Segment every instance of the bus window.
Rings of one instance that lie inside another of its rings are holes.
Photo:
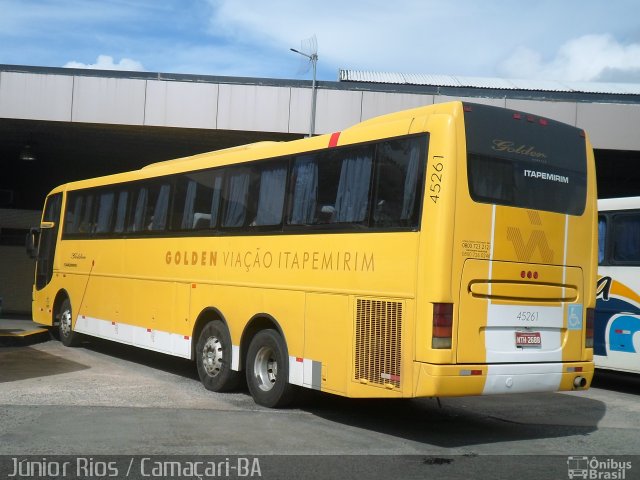
[[[617,262],[640,262],[640,215],[631,214],[633,215],[616,215],[613,219],[613,234],[614,238],[613,245],[613,260]]]
[[[222,224],[223,227],[240,227],[244,226],[247,215],[247,204],[251,172],[249,168],[245,167],[231,168],[228,174],[225,195],[225,209]]]
[[[467,162],[468,184],[471,197],[476,202],[518,207],[580,216],[585,209],[587,188],[587,163],[585,139],[576,128],[546,119],[541,123],[531,115],[506,114],[500,109],[475,106],[465,110],[465,125],[468,157]]]
[[[116,217],[114,229],[114,232],[119,233],[124,232],[125,228],[126,218],[128,207],[129,192],[126,190],[121,190],[118,194],[118,201],[116,213]]]
[[[129,217],[132,219],[127,230],[129,232],[156,231],[161,231],[165,230],[167,223],[170,194],[170,185],[167,183],[162,184],[158,182],[144,182],[139,185],[133,215]]]
[[[170,195],[170,185],[168,184],[157,185],[156,191],[158,192],[156,197],[155,206],[149,219],[148,229],[154,231],[162,231],[166,229]]]
[[[109,233],[111,230],[115,194],[112,192],[107,192],[100,194],[98,201],[98,212],[96,228],[96,233]]]
[[[309,225],[315,223],[316,213],[318,182],[318,167],[313,155],[306,155],[297,158],[294,163],[293,170],[293,180],[292,207],[289,222],[292,225]]]
[[[129,216],[131,220],[127,230],[129,232],[139,232],[143,230],[145,215],[147,208],[148,188],[144,186],[140,185],[137,191],[135,205],[131,216]]]
[[[326,152],[321,156],[317,154],[300,156],[294,161],[293,176],[294,187],[289,225],[304,225],[346,223],[364,223],[367,219],[373,152],[371,145],[362,147],[342,149]]]
[[[176,183],[172,220],[172,229],[177,230],[188,230],[209,228],[210,213],[209,210],[211,202],[212,192],[213,171],[209,170],[208,171],[186,174],[179,177]]]
[[[415,138],[385,141],[378,145],[375,194],[373,206],[373,225],[377,227],[397,227],[406,226],[417,227],[418,220],[417,215],[419,211],[418,186],[422,185],[421,179],[426,157],[424,137],[419,139]]]
[[[260,169],[259,189],[256,216],[252,226],[269,226],[280,225],[282,221],[282,215],[286,190],[287,165],[284,161],[273,164],[262,165]]]

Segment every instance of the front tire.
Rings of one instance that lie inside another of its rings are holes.
[[[70,300],[65,298],[60,307],[58,316],[59,318],[58,332],[61,343],[68,347],[75,347],[80,345],[81,341],[81,335],[73,330],[73,318]]]
[[[195,356],[199,378],[207,390],[218,392],[222,392],[235,389],[238,385],[240,378],[239,372],[231,370],[232,358],[232,346],[230,334],[225,324],[218,320],[206,324],[197,341]]]
[[[289,363],[286,345],[281,335],[273,329],[259,331],[252,340],[248,350],[246,364],[246,374],[247,384],[254,401],[260,405],[272,408],[278,408],[286,406],[293,400],[295,393],[295,386],[288,382],[289,372]]]

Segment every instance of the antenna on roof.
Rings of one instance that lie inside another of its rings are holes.
[[[315,128],[316,95],[316,68],[318,59],[317,48],[317,40],[315,34],[311,37],[301,41],[301,50],[299,50],[292,48],[290,50],[307,58],[308,62],[305,61],[300,73],[307,73],[311,66],[313,70],[312,91],[312,100],[310,118],[310,128],[309,137],[313,136]]]

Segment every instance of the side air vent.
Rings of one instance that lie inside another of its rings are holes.
[[[364,299],[357,299],[356,312],[355,376],[355,380],[388,388],[400,388],[401,375],[401,335],[403,304],[398,302]]]

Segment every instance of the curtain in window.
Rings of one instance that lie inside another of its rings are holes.
[[[224,227],[239,227],[244,225],[246,214],[246,201],[250,180],[250,176],[248,171],[241,171],[230,176],[229,183],[229,190],[227,202],[227,206],[223,223]]]
[[[218,221],[218,217],[220,205],[220,201],[222,186],[222,181],[223,179],[222,174],[217,174],[215,177],[213,191],[211,209],[211,215],[209,224],[210,228],[216,227]]]
[[[170,195],[170,185],[161,185],[160,192],[156,202],[151,222],[150,230],[156,231],[165,229],[167,221],[167,217]]]
[[[318,180],[318,171],[317,164],[313,157],[301,157],[295,161],[293,172],[295,182],[293,196],[293,202],[290,223],[296,225],[313,224],[315,218],[317,198]]]
[[[190,229],[195,227],[194,222],[194,207],[196,196],[197,182],[191,179],[188,183],[182,219],[181,225],[181,229]]]
[[[606,234],[606,220],[603,218],[599,218],[598,225],[598,263],[602,263],[604,259],[605,254]]]
[[[370,156],[364,156],[360,157],[343,159],[336,200],[335,210],[336,209],[334,221],[339,222],[359,222],[364,221],[367,211],[372,160]]]
[[[93,227],[92,223],[94,219],[92,218],[93,212],[93,195],[87,195],[86,200],[85,198],[85,203],[82,222],[80,226],[80,232],[85,233],[92,233]]]
[[[135,232],[142,231],[147,204],[148,193],[147,188],[144,187],[139,190],[136,205],[134,217],[133,222],[129,230]]]
[[[126,215],[128,199],[128,192],[124,191],[119,193],[118,199],[117,214],[114,229],[115,232],[123,232],[125,227]]]
[[[85,199],[80,195],[75,199],[74,206],[72,223],[70,229],[70,233],[76,233],[79,231],[82,215],[83,200]]]
[[[404,185],[403,202],[401,216],[401,220],[409,220],[414,211],[418,177],[420,149],[416,141],[409,152],[409,158]]]
[[[98,219],[96,229],[96,233],[106,233],[110,231],[112,214],[115,195],[114,193],[106,193],[101,195],[100,196],[99,200]]]
[[[264,169],[261,174],[260,188],[257,211],[255,221],[255,225],[277,225],[281,223],[285,193],[287,169],[283,166],[278,166],[267,169]]]

